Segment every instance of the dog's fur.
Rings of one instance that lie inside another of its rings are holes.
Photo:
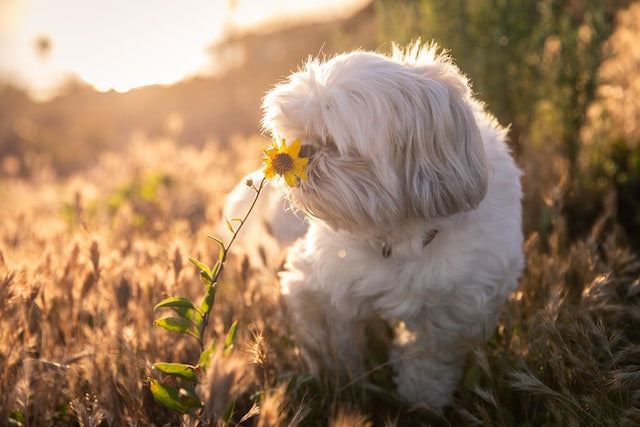
[[[472,96],[468,82],[447,57],[437,53],[436,47],[415,43],[402,50],[396,47],[391,57],[360,51],[339,55],[328,60],[313,59],[266,95],[263,106],[263,127],[274,139],[302,140],[304,154],[310,157],[306,179],[294,188],[278,185],[287,200],[305,214],[309,225],[305,235],[289,249],[284,271],[280,273],[281,290],[291,314],[297,341],[313,373],[331,372],[348,381],[363,376],[362,332],[357,330],[362,320],[381,316],[397,329],[390,357],[399,395],[406,400],[442,407],[448,404],[460,380],[465,357],[472,346],[492,335],[505,299],[516,286],[523,267],[520,174],[505,143],[506,133]],[[285,211],[261,209],[262,222],[277,224],[277,217],[290,214]],[[278,199],[279,195],[270,188],[264,200]],[[239,209],[242,203],[226,208]],[[299,222],[287,220],[292,227]]]

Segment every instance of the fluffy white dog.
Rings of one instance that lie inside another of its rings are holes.
[[[291,232],[305,235],[289,248],[284,270],[280,274],[281,290],[292,316],[297,341],[313,373],[331,372],[343,380],[356,380],[364,374],[362,321],[374,317],[386,319],[397,330],[390,356],[399,395],[409,401],[443,407],[449,403],[461,377],[464,360],[472,346],[491,336],[506,298],[516,286],[523,267],[520,174],[505,143],[506,133],[472,96],[468,82],[448,58],[436,52],[436,48],[415,43],[403,50],[395,48],[391,57],[360,51],[339,55],[327,60],[313,59],[265,96],[263,126],[275,139],[302,140],[302,154],[309,158],[308,180],[299,180],[297,187],[279,186],[286,199],[307,217],[308,230],[283,205],[279,193],[270,189],[264,196],[256,223],[279,226],[280,232],[269,228],[277,241],[291,241]],[[226,209],[233,216],[246,205],[251,192],[238,187]]]

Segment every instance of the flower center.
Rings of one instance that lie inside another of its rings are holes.
[[[289,154],[284,153],[280,153],[275,155],[272,162],[272,166],[276,173],[280,175],[290,171],[294,168],[294,164],[293,160]]]

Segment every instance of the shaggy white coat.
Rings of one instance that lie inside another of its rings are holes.
[[[399,395],[406,400],[441,407],[449,404],[461,378],[464,360],[472,346],[492,336],[504,301],[517,284],[523,266],[520,174],[505,143],[506,133],[472,96],[468,82],[448,58],[437,54],[435,47],[416,43],[403,50],[395,48],[392,57],[360,51],[340,55],[327,60],[313,59],[265,96],[263,126],[276,140],[300,138],[309,160],[308,178],[294,188],[278,185],[287,201],[307,216],[308,229],[283,206],[278,193],[269,188],[261,204],[281,208],[256,210],[257,223],[266,224],[275,240],[287,244],[295,234],[307,233],[289,249],[285,268],[280,274],[282,293],[291,315],[297,341],[313,373],[329,373],[344,382],[364,378],[362,321],[374,317],[386,319],[395,329],[394,346],[390,356]],[[236,201],[227,205],[227,211],[241,210],[252,194],[240,185],[235,191]],[[254,245],[261,238],[252,235]]]

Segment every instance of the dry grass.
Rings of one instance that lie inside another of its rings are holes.
[[[607,180],[598,192],[583,193],[567,176],[568,162],[556,137],[560,129],[536,124],[529,132],[543,132],[544,146],[524,146],[518,159],[525,172],[526,268],[519,287],[508,302],[492,339],[469,356],[463,383],[452,407],[442,412],[423,407],[410,407],[396,399],[386,362],[388,338],[380,326],[371,328],[370,375],[364,382],[339,389],[311,378],[300,358],[280,302],[275,278],[253,261],[232,250],[211,317],[208,339],[222,339],[233,321],[239,321],[237,345],[231,357],[215,356],[198,389],[205,403],[200,419],[220,426],[223,413],[235,402],[231,425],[320,425],[343,426],[491,425],[506,426],[543,425],[640,425],[640,258],[627,245],[635,240],[620,225],[621,199],[638,203],[630,189],[635,181],[617,187]],[[216,144],[197,149],[168,140],[134,139],[124,152],[102,154],[88,171],[60,180],[36,158],[26,163],[28,180],[5,174],[0,181],[0,425],[41,426],[197,425],[196,419],[179,416],[153,402],[147,379],[161,376],[151,366],[158,361],[195,363],[200,352],[195,342],[153,326],[155,304],[168,296],[202,297],[204,289],[188,256],[211,265],[217,256],[217,244],[204,237],[217,231],[224,194],[247,172],[258,166],[263,138],[232,141],[224,152]],[[584,130],[581,168],[589,174],[595,146],[618,125],[614,101],[604,91],[593,108],[608,111],[607,121],[600,124],[592,114]],[[588,234],[576,234],[567,200],[602,207]],[[602,77],[610,89],[617,77],[606,71],[617,67],[610,63]]]
[[[189,341],[173,337],[150,323],[156,316],[152,307],[167,295],[179,294],[193,298],[200,297],[203,290],[197,274],[186,259],[191,255],[210,262],[216,254],[204,235],[210,234],[219,215],[221,196],[236,182],[234,173],[225,173],[224,166],[236,163],[238,170],[247,169],[242,153],[222,154],[212,147],[199,150],[176,146],[168,141],[156,141],[151,144],[137,143],[120,156],[106,155],[91,172],[64,182],[36,180],[28,181],[4,180],[1,188],[3,204],[12,208],[2,210],[2,231],[0,243],[0,359],[0,420],[5,424],[12,413],[25,415],[24,425],[37,425],[83,419],[97,425],[104,419],[109,425],[162,423],[175,418],[152,402],[144,379],[155,374],[150,368],[152,363],[160,360],[191,362],[199,353]],[[242,288],[236,295],[224,291],[211,326],[213,333],[222,333],[239,314],[248,311]],[[247,141],[249,152],[258,153],[261,141]]]
[[[64,181],[5,181],[0,189],[4,204],[0,249],[0,421],[26,425],[140,425],[189,424],[189,418],[180,418],[153,402],[146,380],[159,375],[150,368],[155,361],[195,362],[199,353],[195,343],[152,326],[154,304],[170,294],[199,298],[204,290],[188,256],[212,262],[216,249],[205,236],[215,230],[223,196],[242,173],[258,163],[255,156],[179,147],[168,141],[137,142],[123,156],[104,156],[90,173]],[[235,255],[229,262],[212,318],[211,337],[222,337],[234,319],[240,322],[238,346],[232,358],[215,358],[200,389],[207,416],[216,421],[233,400],[237,401],[233,422],[245,425],[445,425],[470,424],[513,425],[530,424],[588,425],[633,424],[640,421],[640,261],[616,241],[615,205],[611,202],[587,239],[569,243],[562,213],[563,191],[559,187],[550,201],[553,232],[542,236],[532,232],[525,247],[528,263],[520,288],[509,301],[493,339],[470,357],[464,383],[454,406],[443,413],[419,407],[407,407],[395,399],[385,367],[373,373],[369,382],[342,390],[326,388],[309,377],[298,355],[280,306],[275,280]],[[263,139],[248,140],[244,153],[258,153]],[[375,364],[385,358],[384,346],[373,348]],[[153,186],[146,196],[122,188]],[[159,184],[149,177],[162,176]]]

